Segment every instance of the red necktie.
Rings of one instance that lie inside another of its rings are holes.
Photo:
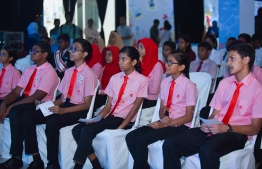
[[[76,79],[76,75],[78,71],[76,70],[78,69],[74,69],[74,71],[72,75],[70,83],[68,92],[67,97],[68,98],[70,99],[72,95],[75,83]]]
[[[169,113],[169,110],[171,106],[172,100],[174,89],[174,85],[176,84],[174,80],[172,80],[169,90],[168,98],[166,108],[166,109]]]
[[[229,120],[233,113],[235,106],[237,102],[240,90],[240,88],[243,84],[244,83],[239,83],[239,84],[235,82],[237,86],[237,87],[232,98],[227,112],[222,121],[224,124],[228,124]]]
[[[203,62],[204,61],[201,61],[196,71],[197,72],[199,72],[201,69]]]
[[[121,87],[118,95],[118,99],[110,114],[108,115],[111,116],[112,115],[119,103],[121,99],[125,89],[127,83],[128,77],[126,76],[124,76],[124,81]]]
[[[26,87],[24,91],[25,96],[29,96],[30,95],[30,91],[34,82],[35,77],[36,75],[37,69],[35,68],[34,72],[32,74]]]
[[[2,86],[2,81],[6,70],[4,67],[2,70],[2,73],[0,77],[0,90]]]

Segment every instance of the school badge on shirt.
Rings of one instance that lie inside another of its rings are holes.
[[[83,76],[81,75],[80,74],[78,81],[81,83],[83,80]]]
[[[37,80],[35,81],[39,80],[39,76],[36,76],[35,80]]]

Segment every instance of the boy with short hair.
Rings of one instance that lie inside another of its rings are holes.
[[[197,153],[199,153],[200,161],[202,169],[218,169],[220,165],[219,158],[233,151],[244,148],[246,141],[258,133],[261,127],[262,119],[261,108],[262,110],[262,89],[260,84],[256,79],[251,72],[255,57],[255,51],[249,44],[241,42],[236,42],[229,46],[228,63],[227,63],[230,72],[233,76],[226,78],[221,81],[215,94],[210,104],[210,106],[214,109],[213,113],[209,116],[209,119],[216,119],[223,123],[219,124],[207,125],[203,123],[200,128],[193,128],[173,137],[166,139],[163,145],[164,168],[181,168],[180,159],[183,155],[187,157]]]

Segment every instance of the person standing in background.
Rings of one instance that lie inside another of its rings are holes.
[[[126,24],[126,19],[125,17],[121,17],[120,20],[120,26],[117,27],[117,31],[121,36],[125,47],[126,46],[130,46],[131,44],[132,37],[132,33],[130,27],[129,28]]]
[[[86,28],[85,27],[85,31],[86,39],[91,43],[93,42],[94,38],[98,38],[99,37],[99,33],[95,27],[93,25],[94,22],[93,19],[88,19],[88,24]]]
[[[57,35],[59,29],[60,23],[60,19],[54,19],[54,23],[55,27],[54,28],[50,30],[50,36],[53,35]]]
[[[156,18],[153,22],[153,25],[150,29],[150,37],[158,46],[159,40],[159,29],[158,28],[159,24],[159,20],[157,19]]]
[[[168,20],[164,21],[164,27],[160,29],[159,35],[159,39],[160,43],[159,41],[159,46],[163,46],[163,44],[167,41],[171,41],[171,31],[170,31],[172,26],[170,24]]]
[[[36,22],[38,25],[38,32],[40,35],[41,36],[48,36],[46,28],[42,25],[41,26],[42,22],[42,15],[36,15]]]

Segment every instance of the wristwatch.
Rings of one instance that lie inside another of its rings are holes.
[[[233,132],[232,126],[230,124],[226,124],[228,125],[228,129],[227,132]]]

